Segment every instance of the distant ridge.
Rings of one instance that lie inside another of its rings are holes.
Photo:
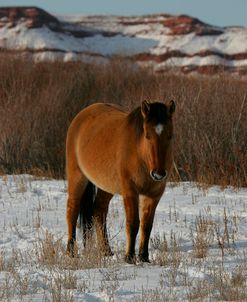
[[[78,60],[87,61],[95,60],[100,61],[107,61],[113,56],[118,56],[130,58],[138,64],[152,68],[159,73],[171,68],[184,73],[197,72],[205,74],[212,74],[222,71],[247,75],[247,29],[240,27],[218,27],[207,24],[198,19],[185,15],[176,16],[165,14],[125,17],[121,16],[54,16],[37,7],[0,7],[0,53],[10,53],[30,57],[36,61],[51,60],[74,61]]]

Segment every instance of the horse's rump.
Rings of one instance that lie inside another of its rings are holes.
[[[69,129],[67,141],[67,162],[71,161],[71,155],[73,152],[79,168],[86,177],[88,179],[98,187],[110,193],[115,193],[119,191],[118,176],[117,164],[119,153],[118,151],[121,147],[119,143],[122,136],[121,126],[123,123],[127,114],[116,106],[111,104],[106,104],[98,103],[88,107],[79,113],[73,121]]]

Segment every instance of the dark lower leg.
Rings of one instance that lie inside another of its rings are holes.
[[[113,254],[110,247],[107,233],[106,222],[107,215],[108,211],[109,203],[113,195],[99,189],[98,190],[94,206],[94,219],[96,227],[97,238],[99,246],[103,249],[106,256],[109,256],[114,255]]]
[[[139,218],[138,203],[138,199],[135,195],[135,197],[129,198],[124,198],[124,203],[126,215],[126,234],[127,244],[126,248],[125,261],[128,263],[135,263],[135,246],[136,238],[139,228]]]
[[[128,263],[135,263],[136,259],[135,258],[135,246],[136,238],[139,228],[139,219],[138,221],[130,222],[132,223],[128,222],[126,224],[127,245],[125,257],[125,261]]]
[[[150,262],[149,259],[148,245],[149,245],[150,234],[151,232],[152,226],[141,226],[141,233],[144,234],[140,237],[142,237],[139,248],[139,257],[140,261],[145,262]]]
[[[148,248],[150,236],[153,224],[154,214],[155,216],[155,210],[158,203],[158,199],[145,198],[142,200],[141,207],[141,219],[140,234],[139,255],[139,259],[144,262],[149,262],[149,257]]]
[[[75,199],[68,199],[67,206],[67,216],[68,232],[68,236],[67,253],[73,257],[74,257],[74,245],[76,238],[76,226],[79,213],[79,201]]]

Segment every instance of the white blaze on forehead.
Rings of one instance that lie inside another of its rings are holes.
[[[160,124],[157,124],[154,128],[156,133],[158,134],[156,135],[161,135],[161,134],[164,129],[164,125]]]

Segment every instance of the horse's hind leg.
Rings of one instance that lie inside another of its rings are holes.
[[[112,256],[113,254],[110,247],[107,232],[106,223],[106,219],[108,211],[109,203],[113,195],[104,191],[100,189],[98,189],[97,195],[95,200],[94,205],[93,215],[96,228],[97,237],[98,243],[104,250],[105,255],[108,256]]]
[[[81,204],[81,200],[88,182],[88,181],[78,168],[74,169],[71,169],[67,171],[68,177],[68,191],[67,210],[66,217],[67,215],[68,234],[68,238],[67,251],[69,255],[74,256],[74,245],[76,238],[76,228],[77,220],[79,215]]]

